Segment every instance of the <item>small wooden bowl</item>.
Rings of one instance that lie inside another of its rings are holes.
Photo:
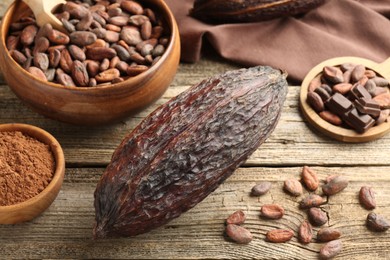
[[[159,98],[166,90],[176,74],[180,57],[180,41],[178,28],[173,15],[163,0],[146,0],[142,3],[154,10],[161,18],[170,33],[170,42],[160,60],[147,71],[120,83],[99,87],[68,87],[39,80],[28,73],[12,59],[6,47],[6,38],[10,24],[31,9],[21,1],[16,1],[12,4],[4,15],[0,29],[0,66],[7,82],[14,93],[26,104],[39,113],[50,118],[69,123],[81,125],[100,125],[117,121],[141,110]]]
[[[361,64],[374,71],[381,76],[389,80],[390,80],[390,58],[379,64],[367,59],[355,57],[341,57],[332,59],[323,62],[314,67],[307,75],[303,81],[301,86],[300,97],[300,107],[306,120],[319,131],[330,137],[343,142],[358,143],[371,141],[380,138],[390,131],[390,122],[385,122],[377,126],[372,127],[364,133],[360,134],[351,129],[349,129],[333,125],[327,122],[320,117],[317,112],[314,111],[307,102],[307,96],[309,84],[316,76],[320,74],[325,66],[338,66],[344,63],[348,63]]]
[[[15,131],[19,131],[40,141],[50,146],[54,156],[56,165],[54,174],[52,179],[48,186],[39,194],[36,196],[23,202],[14,205],[6,206],[0,206],[0,224],[14,224],[28,221],[39,215],[49,207],[57,196],[62,185],[65,171],[65,161],[63,152],[61,146],[55,138],[47,132],[35,126],[24,124],[4,124],[0,126],[0,132]]]

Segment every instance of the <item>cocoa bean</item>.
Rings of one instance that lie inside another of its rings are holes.
[[[71,70],[71,74],[73,79],[76,84],[76,85],[86,87],[84,86],[88,86],[89,82],[89,76],[87,70],[85,66],[81,61],[77,60],[75,60],[72,64]]]
[[[131,65],[133,66],[128,66],[127,71],[127,75],[130,76],[134,76],[138,75],[143,72],[144,72],[149,69],[148,68],[148,67],[144,65]]]
[[[88,29],[91,25],[93,21],[93,18],[91,12],[88,11],[86,15],[78,22],[76,26],[76,30],[80,31],[84,31],[88,30]]]
[[[246,217],[245,213],[241,210],[239,210],[230,215],[226,220],[227,225],[228,224],[231,224],[240,225],[244,223],[246,219]]]
[[[123,16],[114,16],[116,17],[111,17],[108,19],[108,23],[118,26],[122,27],[126,25],[127,25],[128,19],[127,17]]]
[[[89,12],[88,9],[83,6],[73,2],[69,1],[63,6],[63,11],[64,11],[68,12],[71,16],[77,18],[77,19],[81,19],[87,15],[88,15]]]
[[[242,244],[247,244],[251,242],[253,238],[253,236],[250,231],[243,227],[233,224],[228,224],[226,227],[226,232],[227,236],[237,243]]]
[[[384,109],[386,110],[381,110],[381,112],[379,116],[376,121],[376,124],[379,125],[385,122],[388,118],[390,114],[390,109]]]
[[[72,24],[72,23],[67,20],[63,19],[61,19],[61,21],[65,29],[70,33],[75,32],[76,30],[76,26]]]
[[[121,32],[122,28],[118,26],[111,24],[107,24],[105,28],[107,29],[105,30],[107,30],[119,33]]]
[[[383,87],[385,87],[389,85],[389,81],[387,79],[380,77],[375,77],[371,79],[375,82],[376,86]]]
[[[56,70],[53,68],[49,69],[48,68],[45,72],[44,70],[44,73],[48,81],[51,82],[55,79],[56,74]]]
[[[49,63],[50,67],[55,68],[58,66],[61,58],[61,51],[57,49],[53,49],[49,51]]]
[[[366,69],[364,74],[368,79],[372,79],[372,78],[376,77],[376,73],[372,70],[368,70]]]
[[[61,84],[62,85],[70,87],[75,86],[77,86],[76,85],[73,80],[71,76],[67,74],[61,69],[57,69],[56,72],[56,78],[57,82]]]
[[[340,70],[341,68],[342,72],[351,71],[355,68],[356,65],[352,63],[344,63],[340,65]]]
[[[122,9],[118,7],[114,7],[116,8],[109,8],[108,7],[107,12],[110,17],[114,17],[119,16],[122,14]],[[128,24],[127,23],[127,19],[126,18],[126,23],[124,25]]]
[[[251,191],[251,195],[254,196],[260,196],[266,194],[271,188],[272,187],[272,183],[270,182],[261,182],[252,187]]]
[[[129,61],[130,59],[130,55],[126,48],[122,47],[124,46],[119,45],[115,45],[111,47],[116,51],[116,52],[119,57],[122,61]]]
[[[131,45],[134,46],[141,42],[142,42],[142,40],[140,32],[136,27],[127,27],[123,28],[120,34],[120,39],[124,40],[127,44],[131,46]]]
[[[387,231],[390,227],[390,222],[385,219],[384,217],[373,212],[372,212],[368,214],[366,222],[368,228],[376,232],[382,232]]]
[[[334,176],[331,180],[322,186],[323,193],[328,196],[337,194],[338,193],[345,189],[348,185],[349,183],[348,179],[342,176]]]
[[[117,78],[114,79],[114,81],[113,79],[111,83],[113,84],[120,83],[124,81],[125,81],[125,79],[121,77]]]
[[[154,26],[152,29],[152,34],[151,32],[150,38],[155,38],[157,39],[161,37],[163,33],[164,30],[162,26]]]
[[[359,194],[359,200],[361,205],[365,208],[369,210],[371,210],[375,208],[376,206],[375,194],[372,188],[370,187],[364,186],[362,187],[361,188]]]
[[[298,241],[304,244],[308,244],[311,242],[313,235],[313,230],[311,224],[306,220],[304,220],[301,224],[298,231]]]
[[[70,73],[73,61],[69,52],[67,49],[63,49],[61,52],[61,56],[59,64],[62,69],[63,70],[67,73]]]
[[[121,2],[121,8],[125,10],[131,14],[136,15],[141,15],[143,12],[143,7],[135,1],[126,0]]]
[[[144,13],[149,19],[152,23],[156,23],[157,21],[156,16],[154,12],[154,11],[149,8],[145,8],[144,11]]]
[[[350,83],[351,79],[351,76],[352,70],[348,70],[344,72],[343,75],[344,80],[343,83]]]
[[[26,46],[30,45],[34,42],[36,35],[38,31],[38,27],[35,25],[27,25],[29,26],[25,27],[20,35],[20,42],[24,45]]]
[[[321,77],[319,76],[315,77],[310,83],[308,89],[309,92],[313,92],[316,88],[320,87],[322,83],[321,81]]]
[[[331,228],[325,227],[327,228],[321,228],[317,233],[317,240],[321,242],[328,242],[340,238],[341,234],[341,233],[339,230]]]
[[[110,65],[110,60],[106,58],[100,63],[100,65],[99,70],[101,71],[105,71],[109,69]]]
[[[314,191],[318,188],[319,184],[319,182],[317,174],[313,169],[308,166],[304,166],[302,170],[302,175],[301,173],[302,180],[308,190],[313,191]]]
[[[27,71],[32,74],[32,75],[40,80],[45,81],[47,81],[47,79],[44,73],[41,69],[40,69],[36,67],[32,66],[28,68]]]
[[[87,64],[86,67],[88,72],[90,76],[91,77],[93,78],[98,74],[100,70],[100,66],[98,62],[90,60]]]
[[[165,47],[161,44],[159,44],[155,46],[152,53],[153,57],[161,56],[165,51]]]
[[[325,110],[321,112],[320,111],[319,115],[322,119],[334,125],[338,126],[342,125],[342,120],[339,116],[329,111]]]
[[[49,67],[49,59],[47,54],[43,53],[36,53],[36,54],[33,59],[34,66],[42,70],[43,71],[47,70]]]
[[[302,195],[303,191],[303,189],[301,184],[298,180],[294,179],[289,179],[284,182],[284,190],[290,194],[294,196],[298,196]]]
[[[299,205],[301,209],[305,209],[313,207],[317,207],[325,203],[326,201],[325,199],[318,195],[314,194],[311,194],[309,195],[303,199],[301,201]]]
[[[359,64],[355,66],[356,67],[352,70],[351,77],[351,82],[353,83],[357,82],[363,78],[365,73],[366,69],[364,65]]]
[[[149,21],[149,18],[147,16],[143,15],[133,15],[129,17],[128,21],[129,23],[138,27],[140,27],[144,22]]]
[[[101,61],[105,59],[110,59],[116,56],[116,54],[117,54],[115,50],[111,48],[101,47],[96,47],[92,48],[88,48],[86,52],[86,55],[88,59],[97,60],[97,61]]]
[[[90,78],[89,84],[88,85],[89,87],[93,87],[97,86],[97,82],[95,78]]]
[[[326,212],[323,211],[319,208],[313,207],[309,209],[308,213],[309,219],[312,225],[315,226],[321,226],[325,224],[328,220],[328,218]]]
[[[70,40],[69,36],[53,28],[47,37],[51,43],[60,45],[64,45],[68,44]]]
[[[104,38],[107,42],[112,43],[118,42],[120,38],[120,34],[118,32],[110,31],[109,30],[107,31],[106,32],[105,38]]]
[[[277,229],[269,231],[266,234],[266,240],[270,242],[277,243],[283,243],[289,241],[294,236],[294,232],[292,230],[286,229]]]
[[[105,71],[101,72],[97,75],[96,74],[95,78],[98,83],[106,82],[109,82],[116,78],[120,77],[120,73],[118,69],[114,68],[113,69],[109,69]]]
[[[152,32],[152,25],[150,21],[145,21],[141,26],[141,31],[140,29],[142,39],[144,40],[148,40],[151,36]]]
[[[145,64],[145,58],[140,54],[136,52],[132,52],[134,53],[130,54],[130,60],[131,60],[137,63],[138,64],[142,65]]]
[[[77,60],[82,61],[86,60],[86,56],[84,51],[82,49],[75,45],[70,45],[68,48],[70,54],[74,60]]]
[[[101,39],[97,39],[95,42],[89,45],[85,46],[87,50],[88,49],[98,47],[109,47],[107,46],[107,42],[105,42],[105,41]]]
[[[6,44],[8,50],[10,51],[18,49],[18,48],[20,44],[20,36],[15,36],[12,35],[8,36]]]
[[[339,240],[333,240],[324,245],[320,250],[320,252],[319,254],[321,259],[330,259],[334,257],[340,253],[342,249],[342,242]]]
[[[376,95],[376,89],[377,87],[374,81],[370,79],[371,80],[368,80],[364,86],[364,88],[369,92],[371,96],[375,97]]]
[[[27,57],[21,52],[17,50],[11,50],[10,53],[11,57],[18,63],[21,65],[22,65],[27,61]]]
[[[264,218],[271,219],[281,219],[284,215],[284,210],[280,205],[274,204],[265,204],[267,205],[263,205],[260,210],[260,216]]]
[[[33,50],[34,56],[37,53],[45,53],[48,49],[50,45],[50,44],[49,40],[45,37],[40,37],[35,41],[35,45]]]
[[[144,55],[144,57],[148,55],[151,55],[153,50],[154,49],[152,45],[148,44],[145,44],[142,48],[140,52],[143,57]]]
[[[344,82],[344,79],[342,71],[339,68],[330,66],[325,66],[323,69],[323,74],[326,79],[331,82],[335,84],[342,83]]]
[[[352,84],[348,83],[340,83],[335,85],[334,85],[332,89],[333,89],[334,92],[337,92],[343,95],[346,95],[352,88]]]
[[[70,38],[70,42],[79,46],[85,46],[90,45],[96,41],[97,39],[97,37],[94,33],[85,31],[74,31],[76,32],[72,32],[69,36]]]
[[[315,89],[314,92],[318,94],[321,98],[323,102],[326,102],[331,96],[328,92],[324,87],[321,87],[324,85],[321,85],[321,86]],[[325,86],[327,86],[326,84]]]
[[[374,100],[379,103],[379,104],[381,108],[381,109],[385,109],[390,108],[390,94],[388,93],[385,93],[377,95],[372,99]]]
[[[321,98],[317,93],[313,92],[308,92],[307,95],[307,103],[317,112],[321,112],[323,111],[325,107],[324,108],[324,103]]]
[[[113,57],[109,63],[109,68],[116,68],[117,64],[120,62],[120,58],[117,56],[114,57],[114,59]]]
[[[39,28],[38,33],[37,31],[36,39],[38,39],[42,37],[48,38],[48,37],[52,32],[53,28],[51,24],[48,23]]]

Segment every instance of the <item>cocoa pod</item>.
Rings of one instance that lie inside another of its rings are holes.
[[[283,0],[285,1],[277,0],[246,0],[244,5],[242,1],[232,0],[195,0],[193,8],[190,11],[190,15],[203,21],[220,23],[239,22],[254,22],[268,20],[285,16],[290,16],[304,13],[321,5],[326,1],[324,0]]]
[[[287,89],[286,75],[277,70],[267,67],[258,66],[229,72],[209,78],[190,88],[157,109],[147,117],[123,140],[114,153],[110,162],[100,180],[94,194],[95,217],[94,238],[132,236],[146,232],[163,225],[193,207],[205,198],[232,174],[268,137],[275,127],[280,116],[282,105],[286,97]]]

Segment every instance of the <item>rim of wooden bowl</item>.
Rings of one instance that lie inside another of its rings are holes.
[[[376,63],[373,61],[367,59],[356,57],[338,57],[333,59],[325,60],[311,69],[302,82],[300,93],[300,107],[303,114],[308,123],[319,131],[327,136],[342,142],[353,143],[359,143],[373,141],[387,134],[390,130],[390,122],[385,122],[380,125],[372,127],[362,134],[357,133],[356,131],[331,124],[321,118],[318,113],[313,110],[307,102],[307,95],[310,82],[321,73],[324,66],[338,66],[344,63],[350,62],[348,63],[362,64],[371,69],[380,75],[388,79],[389,79],[387,68],[387,63],[389,63],[390,59],[389,59],[382,63]]]
[[[80,92],[99,89],[103,90],[106,89],[118,89],[122,88],[126,85],[130,84],[135,83],[141,78],[148,78],[155,73],[162,64],[172,52],[174,47],[175,42],[179,36],[177,25],[173,14],[168,6],[165,1],[159,0],[147,0],[145,3],[153,5],[158,6],[158,12],[159,10],[168,25],[170,32],[170,36],[169,43],[164,53],[158,61],[147,70],[141,73],[122,82],[95,87],[89,87],[67,86],[61,85],[61,84],[43,81],[35,77],[22,68],[11,56],[7,48],[4,48],[8,58],[17,65],[16,68],[29,77],[42,83],[49,86],[62,89],[67,89]],[[3,17],[1,21],[11,20],[11,17],[16,7],[18,1],[14,1],[8,8]],[[1,22],[0,27],[0,31],[2,36],[5,31],[5,37],[1,37],[2,45],[6,46],[6,36],[8,33],[8,26],[6,29],[5,23]],[[142,87],[140,84],[137,89]]]
[[[48,132],[38,127],[29,124],[12,123],[8,124],[0,124],[0,132],[8,132],[19,131],[38,140],[43,143],[49,146],[55,159],[55,169],[53,177],[47,187],[37,195],[27,200],[14,205],[4,206],[0,206],[0,224],[14,224],[24,222],[32,219],[39,215],[49,207],[57,196],[62,185],[65,173],[65,159],[63,151],[58,141]],[[17,214],[33,207],[41,207],[35,213],[23,216]],[[40,204],[44,201],[43,205]]]

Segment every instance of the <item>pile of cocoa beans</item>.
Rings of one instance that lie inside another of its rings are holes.
[[[140,3],[128,0],[122,1],[91,0],[92,1],[70,1],[58,7],[54,14],[60,19],[66,31],[62,32],[53,28],[49,23],[39,28],[32,14],[11,24],[6,43],[11,56],[25,69],[39,79],[68,86],[91,87],[117,83],[139,74],[147,70],[159,60],[164,53],[170,40],[168,31],[158,16],[152,9],[143,7]]]

